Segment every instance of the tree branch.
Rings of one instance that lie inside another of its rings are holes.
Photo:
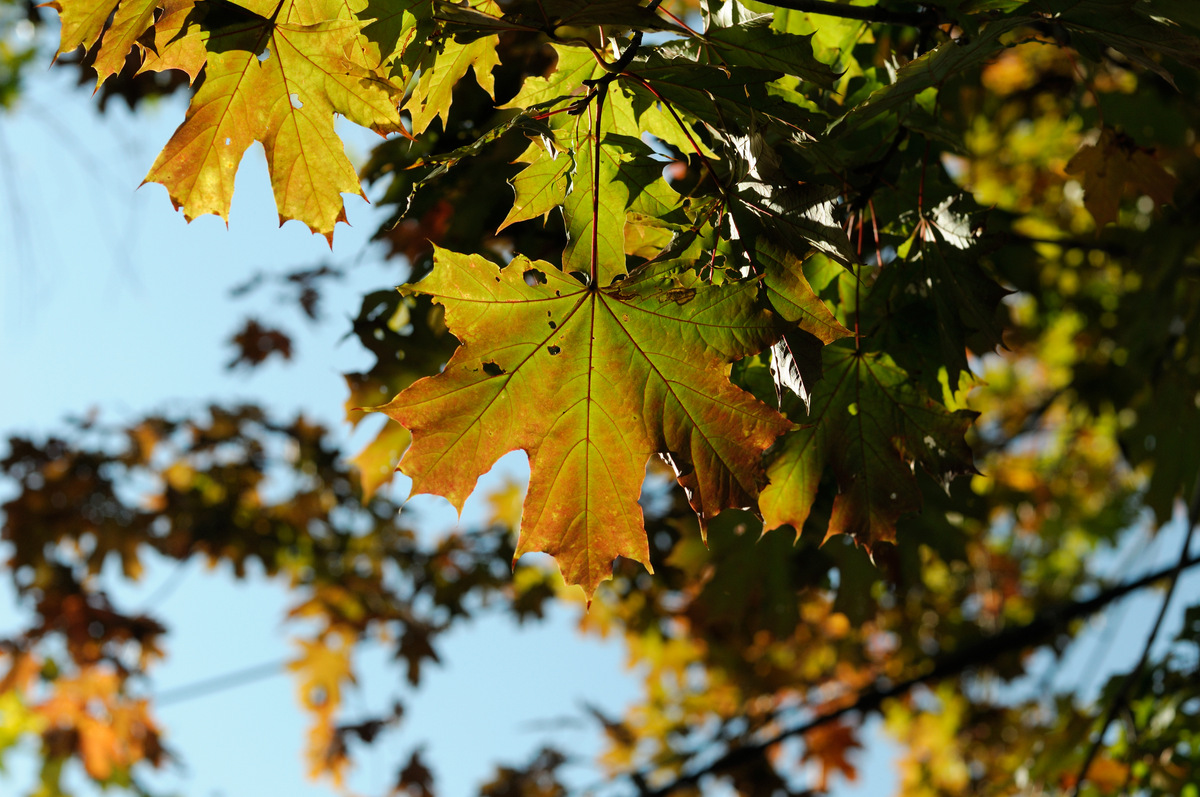
[[[819,715],[804,723],[784,730],[762,741],[735,748],[702,768],[680,776],[669,784],[653,791],[641,790],[642,797],[665,797],[679,788],[697,783],[702,777],[734,768],[764,754],[769,748],[787,739],[804,734],[852,712],[866,713],[878,709],[884,700],[904,694],[919,685],[957,675],[974,666],[986,664],[1004,653],[1036,646],[1072,621],[1090,616],[1115,601],[1131,593],[1145,588],[1165,578],[1177,579],[1180,573],[1200,563],[1199,554],[1130,582],[1109,587],[1090,599],[1068,603],[1045,610],[1029,623],[986,636],[970,647],[935,659],[933,667],[923,673],[892,684],[881,683],[862,693],[853,703]],[[642,772],[629,775],[637,782],[649,780],[649,773]]]
[[[936,26],[942,20],[937,11],[932,9],[920,12],[904,12],[892,10],[878,6],[852,6],[826,0],[762,0],[763,4],[798,11],[875,23],[904,25],[921,28]]]
[[[1193,493],[1187,518],[1188,526],[1179,559],[1169,572],[1170,580],[1159,612],[1136,665],[1125,677],[1106,714],[1100,729],[1088,749],[1071,793],[1072,797],[1078,797],[1087,779],[1090,766],[1104,743],[1104,738],[1108,729],[1125,703],[1133,684],[1141,675],[1149,659],[1150,653],[1166,615],[1181,574],[1185,568],[1195,530],[1200,521],[1200,478],[1198,478]]]

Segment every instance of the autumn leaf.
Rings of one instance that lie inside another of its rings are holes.
[[[1097,143],[1083,146],[1067,163],[1066,172],[1082,176],[1085,206],[1092,215],[1098,229],[1118,220],[1119,204],[1128,187],[1148,196],[1158,205],[1169,204],[1173,201],[1176,181],[1155,159],[1151,152],[1139,147],[1129,138],[1108,128],[1104,128]]]
[[[313,719],[309,730],[306,754],[311,778],[327,772],[336,784],[340,784],[346,760],[330,753],[335,749],[337,737],[334,716],[341,705],[343,685],[356,683],[352,665],[352,655],[354,651],[355,633],[348,628],[338,627],[313,640],[297,640],[302,652],[300,656],[288,663],[287,668],[298,674],[298,690],[300,703],[311,712]]]
[[[280,330],[264,326],[254,319],[248,319],[243,328],[234,335],[231,342],[236,349],[236,356],[226,365],[227,369],[232,369],[242,365],[253,367],[260,365],[272,355],[278,355],[285,360],[290,360],[292,356],[292,345],[290,337]]]
[[[227,219],[238,165],[247,147],[256,139],[265,146],[280,221],[298,219],[331,241],[335,224],[346,219],[341,193],[363,194],[356,174],[334,129],[333,116],[338,113],[358,124],[383,132],[402,129],[396,106],[397,89],[377,73],[378,65],[369,62],[360,41],[361,20],[338,17],[338,6],[303,8],[288,0],[269,18],[234,5],[236,22],[196,33],[208,50],[204,81],[194,98],[185,119],[153,165],[145,181],[162,183],[189,220],[210,213]],[[196,67],[185,55],[184,71]],[[173,64],[160,60],[156,68],[171,68]]]
[[[395,793],[409,797],[434,797],[434,777],[432,773],[421,759],[422,750],[418,748],[412,752],[408,762],[400,772]]]
[[[834,772],[840,772],[850,782],[857,780],[857,769],[848,759],[849,751],[862,748],[852,727],[839,723],[830,723],[810,730],[804,735],[805,743],[805,750],[802,761],[816,761],[820,768],[816,789],[817,792],[825,792],[828,788],[829,776]]]
[[[965,410],[951,412],[920,392],[909,375],[884,354],[858,353],[851,348],[835,345],[824,348],[824,376],[814,392],[808,424],[786,437],[779,454],[768,470],[771,483],[762,493],[759,503],[767,530],[789,523],[799,534],[814,502],[822,474],[830,467],[839,487],[826,536],[845,533],[867,548],[880,541],[895,541],[895,523],[901,515],[920,508],[920,492],[912,467],[917,464],[943,483],[956,475],[974,472],[971,453],[963,436],[976,414]]]
[[[381,487],[391,481],[400,453],[406,449],[410,441],[409,431],[398,424],[388,423],[360,452],[350,459],[359,472],[361,487],[364,499],[368,499]]]
[[[435,118],[441,118],[444,125],[448,123],[453,89],[469,70],[473,70],[477,84],[491,96],[495,93],[492,71],[499,63],[497,52],[498,36],[492,35],[465,42],[453,38],[443,41],[440,49],[431,54],[430,60],[424,64],[416,86],[403,108],[411,113],[413,133],[421,134]],[[478,6],[480,10],[500,14],[499,7],[491,0],[486,0]]]
[[[64,4],[58,0],[46,4],[59,12],[61,23],[59,55],[64,55],[80,47],[89,49],[103,36],[103,46],[98,50],[93,66],[97,74],[97,86],[123,68],[128,54],[138,40],[154,22],[154,13],[162,4],[162,0],[104,0],[98,3],[70,2]]]
[[[162,753],[157,726],[150,715],[148,701],[144,699],[130,699],[120,693],[120,680],[116,673],[106,669],[89,668],[75,677],[59,679],[51,696],[33,708],[50,733],[66,731],[89,776],[100,781],[108,780],[117,770],[126,770],[135,763],[144,760],[157,765],[161,760]]]
[[[301,655],[287,665],[288,669],[299,674],[300,678],[298,689],[301,703],[313,711],[333,713],[340,704],[343,684],[356,682],[350,662],[354,641],[352,633],[340,631],[312,641],[300,639],[298,643],[302,651]]]
[[[59,48],[56,57],[70,53],[80,47],[90,50],[103,34],[103,47],[94,65],[98,75],[97,85],[121,69],[127,55],[135,42],[152,24],[154,11],[160,4],[159,0],[101,0],[97,2],[78,2],[53,0],[46,5],[58,11],[61,23]]]
[[[414,440],[399,469],[413,478],[413,491],[441,494],[459,509],[480,475],[508,450],[526,450],[532,473],[516,555],[540,550],[555,555],[568,582],[582,585],[589,596],[610,573],[613,558],[623,556],[650,565],[639,497],[648,457],[656,453],[668,455],[703,524],[723,508],[752,505],[763,479],[760,455],[791,424],[727,380],[731,362],[769,346],[778,334],[772,315],[755,307],[756,282],[710,287],[692,276],[645,269],[607,288],[584,285],[550,265],[519,256],[502,270],[482,258],[437,250],[432,274],[405,292],[424,292],[446,307],[446,323],[462,343],[442,373],[417,382],[380,409],[412,431]]]
[[[162,0],[159,5],[161,13],[151,30],[147,34],[142,47],[142,61],[138,73],[160,72],[172,69],[181,71],[188,75],[189,84],[194,83],[206,64],[208,56],[206,47],[207,35],[199,23],[207,16],[206,6],[197,7],[193,0]]]

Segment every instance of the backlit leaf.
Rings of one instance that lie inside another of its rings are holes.
[[[895,539],[895,525],[900,516],[921,506],[920,491],[912,468],[918,464],[943,484],[958,474],[974,472],[971,452],[962,437],[976,414],[965,410],[951,412],[921,393],[910,377],[885,355],[856,353],[851,347],[831,346],[825,348],[824,375],[814,393],[808,423],[784,438],[782,450],[767,470],[771,482],[759,498],[766,530],[790,523],[799,533],[812,507],[822,474],[829,467],[839,487],[826,536],[847,533],[864,546]]]
[[[519,257],[502,270],[482,259],[438,250],[432,274],[410,290],[429,294],[446,308],[447,325],[462,343],[442,374],[419,381],[380,409],[412,430],[414,442],[400,468],[414,480],[414,492],[440,493],[460,508],[478,477],[510,449],[528,452],[532,474],[516,555],[537,549],[555,555],[568,582],[582,585],[589,596],[609,574],[613,558],[621,556],[650,563],[638,499],[648,458],[655,453],[669,455],[702,523],[726,507],[751,505],[762,481],[761,452],[789,427],[787,420],[728,382],[729,362],[767,347],[775,337],[775,320],[754,306],[755,283],[718,287],[699,282],[694,276],[667,277],[645,269],[609,287],[585,286],[548,264]]]
[[[468,70],[473,70],[477,84],[490,95],[494,95],[494,80],[491,71],[500,63],[496,48],[499,38],[493,35],[465,42],[454,39],[444,40],[432,59],[423,64],[420,79],[403,108],[412,114],[412,131],[418,134],[424,131],[434,118],[441,118],[444,126],[448,121],[454,86],[464,77]],[[486,0],[479,8],[498,13],[498,8],[492,0]]]
[[[548,153],[545,147],[532,143],[518,161],[528,165],[510,181],[515,193],[515,198],[511,209],[498,230],[503,229],[513,223],[546,215],[565,201],[568,183],[568,174],[572,166],[572,158],[566,153]]]
[[[335,224],[346,219],[340,193],[362,194],[355,172],[333,127],[333,114],[340,114],[361,125],[383,131],[400,129],[393,86],[373,72],[374,65],[365,62],[358,35],[364,23],[344,18],[311,23],[317,11],[302,9],[289,2],[271,20],[242,11],[243,21],[208,33],[206,76],[182,124],[153,165],[145,180],[165,184],[176,207],[181,207],[189,220],[209,212],[227,218],[237,167],[247,146],[257,139],[265,146],[280,221],[297,218],[331,241]]]

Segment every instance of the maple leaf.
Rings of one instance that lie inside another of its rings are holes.
[[[342,684],[355,682],[351,661],[354,640],[352,633],[340,629],[314,641],[296,640],[303,651],[301,655],[287,665],[289,670],[299,673],[301,678],[298,688],[301,704],[315,712],[332,714],[341,703]]]
[[[231,342],[237,349],[237,355],[226,366],[228,370],[243,365],[252,367],[260,365],[275,353],[288,361],[292,356],[292,343],[288,335],[280,330],[263,326],[256,319],[248,319],[243,328],[234,335]]]
[[[1065,166],[1068,173],[1081,175],[1084,189],[1084,204],[1093,217],[1098,229],[1118,220],[1119,203],[1128,185],[1147,195],[1158,205],[1171,204],[1177,180],[1157,163],[1151,152],[1137,146],[1126,136],[1105,127],[1096,144],[1084,145]]]
[[[966,410],[951,412],[923,394],[912,382],[911,377],[885,354],[861,353],[836,345],[824,347],[824,376],[813,393],[809,423],[785,437],[781,451],[768,470],[771,483],[762,493],[759,504],[767,531],[789,523],[799,533],[810,512],[823,471],[830,466],[839,486],[826,537],[845,532],[867,548],[879,541],[895,541],[895,523],[902,514],[920,509],[920,491],[912,468],[916,462],[944,483],[957,474],[975,473],[971,452],[962,436],[977,414]]]
[[[438,19],[452,24],[452,30],[476,31],[523,30],[529,31],[540,30],[551,34],[559,27],[582,28],[599,25],[638,30],[681,30],[660,17],[650,8],[640,5],[639,0],[557,0],[552,3],[544,3],[539,0],[517,0],[505,4],[502,18],[472,9],[464,3],[439,2]]]
[[[897,248],[901,258],[896,267],[883,270],[874,289],[896,308],[905,308],[912,324],[905,331],[911,340],[918,336],[912,325],[928,326],[940,352],[948,385],[953,392],[958,390],[961,374],[971,372],[967,356],[968,348],[980,353],[1003,346],[1001,324],[997,318],[997,310],[1003,298],[1010,293],[991,278],[980,265],[980,250],[975,244],[976,235],[967,216],[950,209],[956,198],[950,197],[918,221],[909,239]]]
[[[551,153],[544,147],[536,143],[532,143],[515,162],[527,164],[525,168],[510,180],[515,193],[515,198],[509,213],[499,227],[497,232],[514,223],[541,216],[546,217],[551,210],[562,205],[565,199],[569,182],[568,175],[573,163],[570,156],[557,152]]]
[[[824,345],[853,334],[838,321],[814,292],[803,273],[800,259],[787,250],[778,248],[763,240],[758,240],[754,248],[753,259],[764,268],[764,285],[772,308],[787,321],[794,323],[802,330],[817,338]]]
[[[360,452],[349,460],[358,469],[364,501],[368,499],[381,487],[390,482],[399,458],[396,453],[406,449],[411,439],[408,430],[396,424],[388,423]]]
[[[154,163],[145,181],[164,184],[175,206],[182,209],[189,220],[209,212],[227,219],[238,165],[246,149],[255,139],[264,143],[280,220],[298,219],[331,241],[335,224],[346,219],[341,193],[363,194],[357,176],[334,129],[333,118],[337,113],[360,125],[384,132],[402,129],[396,105],[397,88],[378,74],[378,64],[370,62],[359,36],[364,23],[352,17],[348,9],[325,3],[307,7],[286,0],[268,17],[229,3],[219,27],[213,19],[198,27],[178,21],[189,34],[200,38],[208,51],[204,79],[183,122]],[[180,46],[181,67],[191,75],[196,68],[194,50]],[[153,64],[158,70],[175,66],[162,57]]]
[[[815,761],[820,767],[816,789],[819,794],[828,791],[829,776],[836,771],[841,772],[851,783],[857,779],[857,769],[849,760],[847,755],[850,750],[863,748],[855,736],[854,729],[841,723],[832,723],[809,730],[805,735],[805,751],[801,761]]]
[[[830,67],[816,59],[811,44],[812,35],[798,36],[772,30],[773,13],[762,14],[751,12],[737,0],[729,0],[709,16],[709,25],[701,40],[704,47],[711,50],[712,62],[718,64],[733,62],[776,71],[797,77],[827,88],[832,86],[837,75]]]
[[[189,84],[193,84],[203,70],[208,58],[207,44],[211,30],[221,19],[221,14],[237,16],[237,6],[225,7],[209,1],[197,6],[194,0],[160,0],[161,13],[148,36],[141,42],[142,62],[137,73],[160,72],[172,69],[182,71],[189,76]]]
[[[656,453],[669,457],[703,525],[723,508],[752,505],[763,478],[760,455],[790,424],[780,415],[728,381],[730,362],[768,347],[779,335],[772,315],[756,306],[757,281],[714,287],[689,274],[668,276],[665,265],[642,269],[609,287],[586,286],[548,264],[518,256],[503,270],[482,258],[436,250],[433,273],[405,292],[425,292],[446,308],[446,324],[462,343],[441,374],[418,381],[379,409],[411,430],[414,441],[399,468],[413,479],[413,491],[441,494],[460,510],[478,477],[509,450],[526,450],[532,472],[516,554],[541,550],[556,556],[567,582],[580,584],[589,595],[610,575],[613,558],[623,556],[650,565],[639,497],[648,457]]]
[[[927,89],[940,87],[951,78],[987,61],[1004,47],[1003,37],[1023,23],[1019,17],[990,21],[978,35],[946,43],[905,64],[895,71],[894,80],[874,92],[864,101],[857,104],[841,118],[833,122],[827,131],[830,136],[835,130],[843,132],[859,127],[880,114],[902,109]]]
[[[106,669],[88,668],[75,677],[58,679],[52,694],[43,702],[34,707],[42,722],[51,729],[48,734],[58,730],[78,754],[89,776],[98,781],[108,780],[119,770],[126,770],[133,764],[143,760],[156,765],[161,761],[162,749],[160,745],[158,728],[149,713],[148,702],[144,699],[130,699],[120,693],[121,682],[116,673]]]
[[[421,759],[422,748],[413,751],[408,762],[399,774],[395,793],[412,797],[433,797],[435,793],[433,786],[434,782],[434,777],[432,773]]]
[[[46,4],[58,11],[61,22],[59,56],[68,53],[81,46],[89,50],[103,35],[103,45],[97,52],[93,67],[97,74],[97,87],[109,77],[120,72],[130,51],[138,40],[154,22],[154,13],[162,4],[161,0],[102,0],[98,3],[67,2],[65,6],[58,0]]]
[[[443,40],[441,48],[430,56],[422,65],[422,70],[416,86],[403,108],[411,113],[413,133],[419,134],[425,130],[434,118],[441,118],[444,125],[448,124],[454,86],[472,69],[477,83],[490,96],[494,96],[494,80],[491,71],[500,64],[496,48],[500,37],[492,35],[469,41],[456,39]],[[501,9],[491,0],[486,0],[478,6],[482,10],[499,14]]]
[[[765,293],[772,308],[785,320],[796,326],[786,330],[772,348],[771,373],[775,383],[777,397],[782,405],[782,394],[785,387],[801,398],[807,411],[810,407],[813,387],[821,378],[822,370],[821,358],[824,346],[838,339],[849,337],[852,333],[837,320],[812,289],[803,272],[800,259],[788,251],[774,246],[762,238],[755,243],[751,256],[754,262],[763,268]]]
[[[335,784],[340,784],[345,760],[330,754],[335,748],[337,736],[333,718],[341,704],[343,685],[356,683],[351,660],[354,649],[355,635],[351,628],[335,627],[313,641],[297,640],[303,652],[299,657],[287,664],[288,669],[298,674],[300,703],[313,714],[313,722],[309,729],[306,755],[310,768],[310,778],[327,772],[333,777]]]

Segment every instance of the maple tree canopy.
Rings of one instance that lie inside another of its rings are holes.
[[[332,243],[346,194],[371,195],[391,216],[376,235],[399,264],[396,283],[365,295],[350,332],[374,358],[370,369],[346,375],[350,424],[391,419],[354,458],[339,456],[320,428],[251,407],[214,407],[195,418],[150,416],[97,443],[89,426],[44,443],[14,436],[3,470],[19,487],[3,511],[16,589],[39,619],[0,647],[1,751],[29,733],[43,738],[47,795],[73,756],[95,783],[128,785],[138,767],[163,763],[157,721],[126,682],[162,655],[158,619],[119,612],[97,584],[110,557],[136,579],[144,552],[261,565],[299,595],[291,615],[312,627],[291,666],[312,719],[310,772],[342,782],[352,738],[368,743],[402,721],[401,706],[357,724],[339,714],[360,641],[387,640],[415,687],[452,624],[495,599],[525,621],[553,596],[586,596],[585,632],[621,632],[647,686],[644,700],[622,717],[587,709],[606,734],[604,794],[694,794],[717,782],[741,795],[823,793],[856,776],[864,722],[877,713],[900,748],[899,791],[910,795],[1193,793],[1200,764],[1200,607],[1192,606],[1173,640],[1162,631],[1200,514],[1200,12],[1190,0],[673,0],[53,0],[61,23],[58,57],[108,98],[191,92],[187,114],[146,174],[186,216],[228,215],[236,175],[249,145],[262,143],[281,223],[295,219]],[[1140,658],[1096,696],[1080,684],[1023,691],[1036,647],[1065,651],[1089,616],[1164,580],[1170,586]],[[400,520],[388,485],[396,469],[458,509],[500,457],[517,449],[529,456],[530,483],[493,494],[489,521],[429,545]],[[1188,529],[1173,567],[1143,576],[1104,569],[1102,554],[1158,527]],[[483,794],[561,794],[562,751],[547,749],[483,787]],[[239,366],[293,356],[287,333],[253,319],[233,337]],[[335,130],[339,116],[382,136],[356,169]],[[400,769],[395,793],[430,795],[434,775],[415,750]],[[262,489],[264,464],[279,450],[297,485],[286,501]],[[309,317],[332,266],[287,275]],[[553,554],[559,573],[516,561],[532,550]],[[58,677],[45,650],[64,642],[71,665]],[[133,504],[119,490],[122,479],[152,486]],[[0,73],[0,101],[20,91]],[[2,53],[17,76],[26,57]]]

